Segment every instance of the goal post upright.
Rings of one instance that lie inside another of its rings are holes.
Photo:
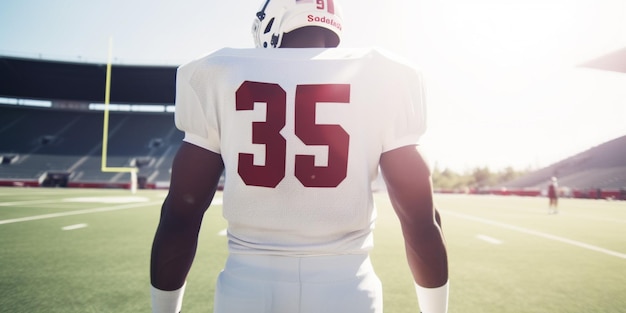
[[[109,112],[111,82],[112,54],[112,36],[109,40],[108,57],[106,69],[105,90],[104,112],[103,129],[102,145],[101,172],[130,173],[130,189],[132,193],[136,193],[138,184],[137,173],[137,167],[108,167],[107,164],[108,140]]]

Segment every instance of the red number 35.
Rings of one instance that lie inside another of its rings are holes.
[[[316,106],[318,102],[349,103],[350,97],[350,85],[344,84],[322,84],[318,85],[300,85],[296,86],[295,103],[295,135],[306,145],[323,145],[328,147],[328,161],[327,166],[315,166],[315,155],[295,155],[295,176],[305,187],[336,187],[346,178],[349,146],[349,135],[340,125],[328,124],[316,124]],[[286,92],[282,87],[276,84],[246,81],[239,88],[236,93],[236,111],[253,110],[255,102],[266,103],[266,120],[262,122],[252,122],[252,143],[265,145],[266,151],[265,165],[253,165],[254,155],[247,153],[239,153],[238,160],[238,173],[246,185],[258,186],[274,188],[284,179],[286,171],[287,141],[280,133],[286,123]]]

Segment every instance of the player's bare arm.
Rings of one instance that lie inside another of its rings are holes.
[[[204,214],[213,199],[224,166],[220,155],[188,143],[183,142],[173,162],[172,169],[171,183],[169,193],[162,207],[160,222],[153,242],[150,273],[152,286],[158,289],[167,291],[176,290],[183,286],[195,255],[198,239],[198,235]]]
[[[387,184],[389,196],[395,210],[400,220],[406,247],[407,259],[415,281],[418,285],[428,288],[440,287],[448,282],[448,271],[447,254],[444,239],[437,218],[437,213],[434,207],[432,195],[432,186],[429,168],[416,146],[405,146],[385,153],[381,156],[380,165],[383,176]]]

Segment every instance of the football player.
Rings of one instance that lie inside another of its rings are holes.
[[[557,178],[553,176],[550,180],[548,184],[548,188],[549,208],[549,214],[558,214],[558,182]]]
[[[423,313],[447,312],[448,294],[448,270],[446,248],[433,201],[429,168],[416,146],[425,129],[425,108],[421,77],[416,70],[387,53],[376,49],[338,49],[344,23],[339,6],[333,0],[265,0],[254,19],[253,34],[257,49],[222,49],[178,68],[175,119],[177,127],[185,132],[184,140],[173,162],[170,190],[164,202],[152,249],[151,274],[153,312],[180,312],[187,276],[195,255],[203,215],[213,199],[220,177],[224,170],[223,214],[228,223],[228,259],[218,278],[214,299],[214,313],[263,312],[328,312],[347,313],[382,312],[382,287],[370,261],[376,215],[371,186],[380,169],[386,182],[390,199],[401,223],[408,262],[416,288],[420,308]]]

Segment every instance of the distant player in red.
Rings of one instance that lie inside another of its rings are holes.
[[[382,287],[370,261],[376,215],[371,186],[380,169],[386,182],[390,198],[402,225],[408,262],[415,284],[421,311],[425,313],[447,313],[448,293],[448,270],[446,250],[433,202],[429,168],[416,146],[425,129],[425,108],[421,77],[417,71],[391,55],[376,49],[335,49],[339,43],[343,26],[339,6],[332,0],[266,0],[256,15],[253,32],[257,49],[222,49],[180,67],[177,75],[176,124],[186,135],[173,164],[170,190],[162,207],[161,218],[154,240],[151,263],[152,311],[174,313],[181,310],[186,278],[193,261],[203,216],[213,198],[221,174],[224,170],[223,214],[228,222],[228,259],[217,281],[214,305],[214,313],[264,312],[273,313],[382,313]]]
[[[549,209],[549,214],[557,214],[558,212],[558,182],[556,177],[552,177],[549,183],[548,187]]]

